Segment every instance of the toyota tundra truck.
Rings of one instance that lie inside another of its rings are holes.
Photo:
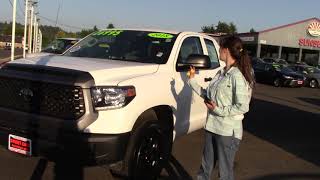
[[[121,173],[135,179],[151,179],[157,176],[168,161],[175,138],[203,128],[206,119],[207,111],[202,99],[194,93],[188,84],[187,72],[191,65],[197,68],[196,80],[203,88],[207,87],[212,78],[223,65],[219,60],[218,50],[219,46],[213,38],[202,33],[162,31],[160,30],[116,29],[114,30],[103,30],[90,34],[61,55],[29,58],[12,61],[0,69],[0,142],[2,146],[10,151],[28,156],[38,156],[50,159],[75,157],[80,162],[111,165],[111,169],[115,172]]]

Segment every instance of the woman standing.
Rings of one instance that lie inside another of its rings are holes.
[[[224,39],[220,45],[220,59],[226,63],[226,67],[217,73],[206,90],[198,85],[194,78],[195,74],[195,70],[192,66],[188,72],[189,78],[189,84],[196,93],[205,99],[204,103],[206,104],[208,111],[207,121],[205,127],[205,145],[200,169],[198,175],[198,180],[210,180],[212,170],[218,159],[219,165],[219,174],[220,180],[233,180],[234,178],[233,167],[235,155],[239,146],[243,131],[242,122],[245,113],[249,111],[249,105],[251,98],[251,91],[254,85],[254,78],[252,72],[251,64],[247,54],[243,47],[242,41],[238,37],[232,36]]]

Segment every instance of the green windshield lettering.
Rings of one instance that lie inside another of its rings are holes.
[[[104,31],[99,31],[93,34],[95,36],[118,36],[119,35],[124,31],[120,30],[108,30]]]
[[[164,39],[168,39],[173,38],[173,35],[164,33],[149,33],[148,36],[154,38]]]

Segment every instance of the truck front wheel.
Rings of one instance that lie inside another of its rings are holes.
[[[135,180],[137,179],[141,180],[142,179],[156,179],[160,175],[161,171],[167,164],[171,153],[172,145],[172,129],[166,127],[167,125],[159,120],[158,119],[154,111],[151,110],[138,119],[138,124],[136,124],[133,130],[128,146],[125,158],[122,163],[122,172],[131,179]]]
[[[161,125],[155,121],[149,121],[144,124],[143,128],[141,128],[136,140],[132,153],[132,157],[129,168],[129,176],[133,177],[133,179],[156,179],[167,162],[170,154],[169,145],[170,140],[162,129]]]

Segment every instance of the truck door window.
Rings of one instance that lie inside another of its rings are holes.
[[[203,51],[200,39],[197,37],[187,37],[183,42],[180,49],[178,60],[180,62],[186,62],[187,59],[189,55],[194,54],[198,54],[203,55]]]
[[[205,39],[205,43],[207,48],[208,54],[209,58],[210,56],[211,63],[211,67],[215,68],[220,66],[217,52],[213,42],[211,40]]]

